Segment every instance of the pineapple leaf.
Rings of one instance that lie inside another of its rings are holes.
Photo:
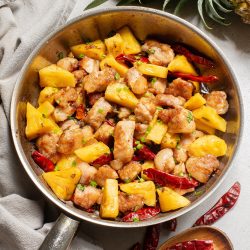
[[[203,22],[204,26],[208,29],[212,29],[212,28],[208,26],[205,20],[203,13],[203,6],[204,0],[198,0],[197,5],[199,14]]]
[[[219,0],[220,2],[224,4],[224,6],[230,9],[231,8],[233,8],[233,4],[227,0]]]
[[[117,4],[117,6],[128,5],[134,2],[136,2],[136,0],[120,0]],[[141,1],[140,2],[141,4]]]
[[[228,8],[224,8],[226,7],[222,6],[219,0],[213,0],[214,2],[217,6],[219,10],[225,13],[228,13],[232,11],[231,7],[230,9]]]
[[[84,10],[90,9],[98,6],[106,2],[107,1],[109,0],[95,0],[93,1],[89,4],[87,6]]]
[[[166,8],[166,7],[170,1],[171,0],[165,0],[163,4],[162,10],[165,10]]]
[[[206,9],[211,10],[207,12],[210,13],[218,19],[224,20],[225,18],[219,15],[215,8],[214,9],[213,0],[209,0],[205,2],[205,6],[206,5],[209,7]]]
[[[175,9],[174,12],[175,15],[179,15],[178,14],[182,8],[185,4],[185,3],[189,1],[190,0],[180,0]]]

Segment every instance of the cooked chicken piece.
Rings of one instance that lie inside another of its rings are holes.
[[[92,93],[88,95],[88,100],[90,105],[93,106],[100,98],[104,96],[104,93],[100,93],[97,92],[93,93]]]
[[[82,129],[80,128],[76,128],[72,129],[70,128],[64,131],[60,138],[58,142],[58,152],[62,153],[63,154],[73,154],[76,149],[83,147],[84,144],[92,137],[93,137],[93,131],[91,127],[90,126],[86,126]]]
[[[108,165],[104,165],[100,167],[97,172],[94,179],[96,181],[99,186],[103,187],[105,183],[106,179],[117,179],[118,177],[118,176],[117,172]]]
[[[84,87],[84,88],[88,94],[91,93],[96,92],[100,92],[105,91],[106,87],[111,83],[115,81],[115,77],[116,71],[113,69],[108,67],[101,71],[95,72],[94,72],[86,76],[83,81]]]
[[[183,147],[180,147],[178,144],[177,148],[175,148],[173,149],[173,153],[174,159],[177,161],[175,162],[182,163],[183,163],[187,161],[188,157],[187,149]]]
[[[99,141],[101,141],[106,144],[108,144],[113,136],[114,134],[114,127],[106,123],[103,123],[97,130],[95,133],[94,137]]]
[[[180,78],[177,78],[170,84],[169,85],[165,92],[167,94],[173,95],[177,97],[180,96],[186,99],[187,100],[191,98],[193,93],[194,87],[192,83],[184,80]]]
[[[184,162],[180,163],[176,165],[175,166],[172,172],[172,174],[176,175],[177,176],[183,177],[187,175],[186,172],[185,164],[183,163]]]
[[[70,128],[73,129],[78,128],[80,127],[77,121],[78,120],[72,119],[70,120],[68,120],[62,123],[61,126],[60,126],[62,130],[65,130]]]
[[[196,128],[192,113],[192,112],[184,108],[179,106],[180,107],[176,107],[173,109],[165,109],[160,111],[159,113],[159,117],[163,122],[168,124],[168,132],[171,133],[192,133],[195,129]]]
[[[86,122],[87,122],[93,127],[97,130],[105,120],[107,114],[112,111],[112,106],[106,101],[104,97],[101,97],[93,106],[88,113],[88,114],[86,118]]]
[[[119,170],[123,167],[123,163],[121,161],[117,160],[112,160],[110,163],[110,165],[113,169],[117,171],[118,170]]]
[[[140,163],[135,161],[132,161],[127,164],[120,170],[118,170],[118,172],[120,179],[126,182],[127,181],[133,181],[141,171],[141,165]]]
[[[125,80],[128,84],[128,85],[135,94],[141,95],[145,93],[147,93],[146,92],[148,88],[147,80],[135,67],[131,67],[126,74],[125,79]]]
[[[60,135],[53,133],[48,133],[41,136],[37,139],[36,144],[38,148],[38,151],[46,157],[55,162],[57,161],[59,156],[57,152],[57,145]]]
[[[86,162],[82,162],[78,164],[77,165],[77,166],[81,171],[82,174],[79,183],[85,185],[89,185],[90,181],[94,180],[95,174],[97,173],[97,169],[95,167],[91,166],[87,163]]]
[[[180,97],[176,97],[172,95],[162,94],[158,94],[156,97],[156,105],[163,106],[174,107],[179,106],[183,106],[185,102],[185,100],[184,98],[179,96]]]
[[[87,74],[84,70],[76,70],[72,72],[77,82],[78,83],[82,83],[82,82],[84,78]]]
[[[125,119],[129,117],[131,113],[131,110],[125,107],[120,107],[118,113],[118,118],[122,120],[123,119]]]
[[[153,116],[156,110],[155,99],[156,98],[150,97],[142,97],[136,107],[134,111],[136,118],[137,121],[143,123],[148,124],[153,118]]]
[[[151,81],[150,85],[149,83],[149,87],[148,91],[154,94],[163,94],[165,92],[167,85],[167,80],[163,78],[153,78]]]
[[[167,148],[159,151],[156,155],[154,159],[155,166],[157,169],[165,172],[168,173],[172,172],[175,166],[175,162],[173,157],[173,153],[172,149]]]
[[[144,203],[143,200],[143,196],[138,194],[133,194],[129,195],[125,193],[121,192],[119,192],[119,197],[118,195],[119,201],[119,211],[123,213],[134,211],[135,211],[143,207]]]
[[[200,182],[202,183],[206,183],[208,180],[210,176],[219,166],[219,162],[217,159],[214,155],[207,155],[203,157],[191,157],[187,160],[186,165],[187,172],[194,178]]]
[[[57,62],[57,66],[58,66],[68,71],[72,72],[78,68],[78,60],[74,58],[66,57],[61,59]]]
[[[115,160],[119,160],[124,163],[130,162],[132,158],[134,153],[133,146],[133,138],[135,127],[135,122],[133,121],[119,121],[116,126],[115,128],[114,137],[114,152],[113,150]]]
[[[79,69],[83,69],[84,70],[89,74],[96,72],[100,71],[99,70],[99,61],[97,60],[95,60],[86,56],[84,56],[83,59],[80,60],[78,64],[79,65]]]
[[[212,91],[211,93],[206,96],[206,104],[211,107],[215,109],[218,114],[224,114],[228,111],[229,105],[227,99],[227,94],[223,91]]]
[[[64,121],[68,119],[68,117],[72,116],[76,110],[77,109],[73,106],[70,106],[63,108],[59,106],[57,107],[56,107],[53,113],[53,116],[56,121],[56,122],[60,122]]]
[[[102,194],[102,192],[101,190],[91,186],[86,186],[83,191],[78,188],[75,189],[75,192],[73,198],[73,202],[77,205],[85,209],[87,209],[91,208],[94,204],[98,203],[98,201],[100,198]]]
[[[135,128],[134,137],[139,140],[142,138],[140,137],[144,137],[148,127],[148,125],[140,123],[136,123]]]
[[[166,66],[174,59],[174,53],[170,46],[166,44],[161,43],[154,40],[147,40],[142,47],[142,50],[147,52],[149,55],[149,61],[153,64],[159,65]]]

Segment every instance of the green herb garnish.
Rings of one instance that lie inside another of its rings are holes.
[[[189,124],[191,121],[193,121],[193,116],[191,111],[188,111],[187,120]]]
[[[161,110],[163,110],[163,108],[158,106],[155,108],[160,111]]]
[[[119,80],[120,78],[120,77],[119,73],[116,73],[114,77],[116,79],[114,80]]]
[[[64,53],[62,51],[57,54],[59,60],[60,59],[64,58]]]
[[[54,171],[59,171],[60,169],[58,165],[56,165],[54,169]]]
[[[139,144],[135,147],[139,150],[143,148],[143,145],[141,144]]]
[[[102,114],[104,110],[102,109],[98,109],[98,113]]]
[[[85,55],[81,53],[82,54],[79,54],[78,58],[84,58]]]
[[[72,163],[72,167],[75,167],[77,163],[76,163],[75,159]]]
[[[133,218],[133,222],[139,222],[140,221],[139,218],[135,218],[137,217]]]
[[[195,196],[200,196],[205,192],[202,190],[198,191],[196,191],[194,192]]]
[[[90,180],[90,186],[95,187],[97,186],[97,183],[96,182],[92,180],[91,182]]]
[[[140,140],[140,141],[144,143],[146,141],[145,137],[141,137]]]
[[[68,116],[67,119],[70,120],[74,120],[75,118],[71,116]]]
[[[131,182],[130,178],[126,179],[123,181],[126,183],[130,183]]]
[[[155,53],[155,49],[148,49],[147,52],[149,54],[154,54]]]
[[[158,80],[156,78],[152,78],[151,80],[151,84],[153,84]]]
[[[77,185],[77,189],[78,189],[82,191],[86,190],[85,189],[85,186],[81,184],[79,184]]]

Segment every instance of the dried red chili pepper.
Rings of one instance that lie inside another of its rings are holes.
[[[53,162],[43,155],[37,151],[36,150],[31,154],[32,158],[37,165],[46,172],[54,171],[55,166],[54,166]]]
[[[145,207],[147,208],[142,208],[134,212],[131,212],[124,216],[122,219],[123,222],[127,222],[140,221],[148,219],[153,217],[160,213],[160,208],[158,207]]]
[[[86,114],[85,109],[83,105],[84,104],[81,104],[77,107],[76,112],[76,117],[75,115],[76,119],[81,120],[83,120],[85,118]]]
[[[164,172],[153,168],[151,168],[143,170],[143,173],[147,175],[147,177],[151,179],[158,184],[162,186],[171,185],[175,187],[176,188],[185,189],[192,188],[198,186],[199,183],[195,180],[191,178],[181,177],[170,174]]]
[[[113,122],[109,120],[105,120],[105,124],[106,123],[109,125],[113,127],[115,127],[115,123],[113,123]]]
[[[241,187],[239,182],[235,182],[233,186],[223,195],[213,207],[196,221],[193,226],[207,225],[211,225],[212,224],[225,215],[235,204],[240,194]]]
[[[111,154],[105,154],[101,156],[94,161],[92,163],[93,166],[101,166],[107,164],[111,161],[113,160],[113,155]]]
[[[135,151],[135,155],[133,156],[133,160],[135,161],[150,160],[154,160],[155,156],[155,153],[150,150],[147,146],[143,145],[144,146],[140,149],[138,149]]]
[[[194,54],[189,50],[183,46],[179,44],[175,44],[171,46],[172,48],[176,53],[184,55],[188,60],[205,66],[209,68],[214,68],[215,66],[214,62],[204,57]]]
[[[171,220],[170,220],[165,223],[164,224],[167,229],[167,230],[171,231],[175,231],[177,226],[177,219],[175,218]]]
[[[143,56],[138,56],[138,60],[135,55],[129,55],[121,54],[117,56],[116,59],[116,60],[124,62],[128,62],[132,64],[137,61],[142,61],[140,62],[148,63],[149,61],[147,57]]]
[[[170,76],[175,77],[179,77],[185,80],[188,80],[200,82],[204,82],[208,83],[209,82],[213,82],[219,80],[219,78],[218,77],[214,75],[204,76],[197,76],[190,74],[188,74],[180,72],[173,72],[169,71],[168,74]]]
[[[141,250],[141,244],[138,242],[132,246],[131,250]]]
[[[146,233],[144,242],[143,246],[143,250],[156,250],[159,242],[160,232],[160,224],[156,224],[156,225],[148,227]]]
[[[213,243],[213,241],[211,240],[192,240],[190,241],[186,241],[178,243],[165,249],[166,250],[214,250]]]

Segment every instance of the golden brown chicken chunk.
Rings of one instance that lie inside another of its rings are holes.
[[[116,171],[109,166],[108,165],[104,165],[100,167],[95,175],[94,181],[95,180],[99,186],[103,187],[105,183],[106,179],[117,179],[118,177],[118,175]]]
[[[119,192],[119,197],[118,195],[119,201],[119,211],[123,213],[129,212],[131,211],[135,211],[143,207],[144,203],[143,200],[143,196],[142,196],[138,194],[133,194],[129,195],[122,192]]]
[[[224,114],[228,111],[229,105],[227,99],[227,94],[223,91],[212,91],[211,93],[206,96],[206,104],[211,107],[215,109],[218,114]]]
[[[118,172],[120,179],[126,182],[127,181],[133,181],[141,171],[141,165],[140,163],[135,161],[132,161],[127,164],[120,170],[118,170]]]

